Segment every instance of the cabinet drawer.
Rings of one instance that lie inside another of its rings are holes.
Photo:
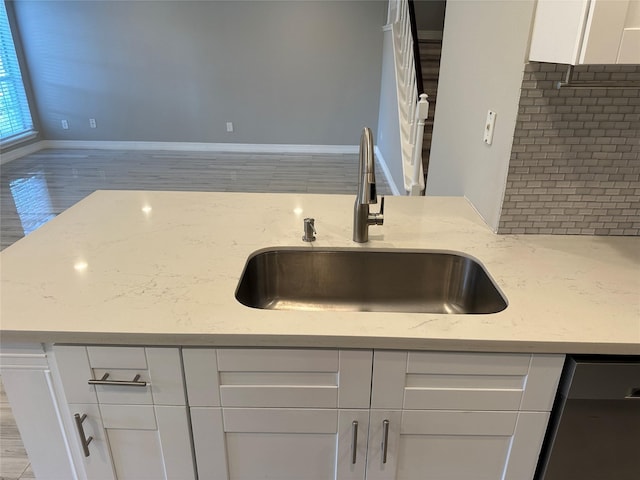
[[[112,347],[90,346],[86,347],[89,363],[92,368],[120,369],[147,370],[147,361],[145,353],[145,348],[141,347]]]
[[[376,351],[374,360],[372,408],[400,408],[408,410],[519,410],[550,411],[564,359],[563,355],[541,355],[441,352],[408,352]]]
[[[369,408],[372,351],[338,350],[264,349],[183,349],[183,353],[187,391],[190,405],[259,408],[282,407],[297,408]]]
[[[91,403],[141,405],[185,405],[185,399],[179,350],[175,348],[111,347],[57,346],[53,348],[56,364],[59,371],[67,401],[71,403]],[[104,384],[89,384],[90,380],[105,380]]]
[[[407,352],[407,363],[406,370],[408,374],[465,375],[484,375],[489,376],[518,375],[526,375],[528,371],[531,355],[527,354],[481,353],[451,352],[414,352]]]
[[[339,350],[274,349],[217,349],[218,369],[222,372],[337,372],[339,367]]]

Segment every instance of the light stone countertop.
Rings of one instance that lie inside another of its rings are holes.
[[[0,330],[3,342],[20,342],[176,345],[337,347],[567,353],[640,354],[640,237],[494,235],[465,199],[442,197],[386,197],[384,227],[370,227],[370,243],[362,245],[351,242],[353,196],[331,195],[118,191],[98,191],[1,253]],[[257,250],[272,246],[431,249],[463,252],[480,260],[510,303],[500,314],[468,315],[261,310],[242,306],[233,295],[248,255]],[[303,217],[315,217],[318,240],[310,244],[301,240]]]

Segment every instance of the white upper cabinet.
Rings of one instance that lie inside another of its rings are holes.
[[[627,12],[618,57],[618,63],[629,64],[640,64],[640,0],[634,0],[629,2],[629,6]]]
[[[640,64],[640,0],[538,0],[534,21],[529,59],[535,61],[569,64]]]

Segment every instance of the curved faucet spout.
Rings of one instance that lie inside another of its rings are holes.
[[[359,168],[357,201],[363,204],[372,204],[377,203],[376,185],[374,160],[373,136],[370,128],[366,127],[363,130],[360,141],[359,158]]]
[[[383,225],[383,212],[384,198],[382,198],[381,209],[379,213],[369,213],[369,205],[377,203],[377,199],[373,145],[373,136],[371,131],[367,126],[363,130],[360,141],[359,162],[358,188],[354,208],[353,241],[360,243],[364,243],[368,241],[368,229],[369,225]]]

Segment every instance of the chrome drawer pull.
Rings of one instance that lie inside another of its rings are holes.
[[[387,463],[388,439],[389,431],[389,424],[390,424],[389,420],[385,419],[383,422],[383,431],[382,454],[382,463],[385,464]]]
[[[136,374],[132,381],[108,380],[109,373],[105,373],[101,379],[92,379],[88,380],[88,384],[93,385],[99,385],[122,386],[143,387],[147,386],[147,381],[139,381],[141,374]]]
[[[87,438],[84,431],[83,425],[82,425],[87,416],[86,414],[80,415],[76,413],[74,416],[76,425],[85,457],[90,457],[89,445],[94,438],[91,436]]]
[[[352,442],[351,446],[352,450],[352,464],[356,465],[357,457],[358,425],[358,421],[353,420],[352,425]]]

